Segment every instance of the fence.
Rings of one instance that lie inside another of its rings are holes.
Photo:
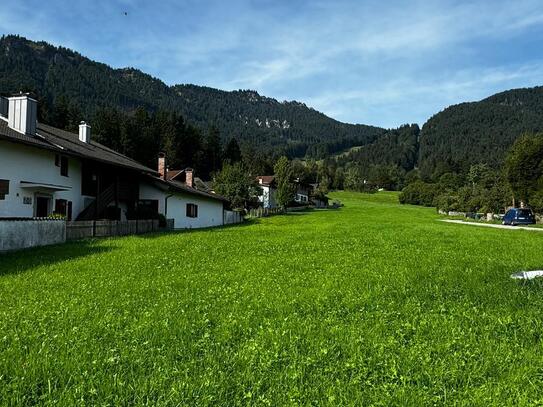
[[[66,224],[64,220],[42,219],[7,219],[5,220],[0,220],[0,252],[16,250],[39,246],[43,246],[62,243],[66,241]]]
[[[120,236],[140,234],[160,231],[158,220],[137,220],[119,221],[101,220],[99,221],[79,221],[67,222],[66,227],[66,240],[73,240],[96,237],[103,237]],[[166,230],[172,225],[172,220],[168,220]]]
[[[249,217],[259,218],[282,214],[285,212],[282,208],[258,208],[254,209],[249,210]]]
[[[160,229],[158,220],[145,220],[111,221],[107,220],[93,221],[75,221],[67,222],[63,220],[44,218],[8,218],[0,220],[0,253],[34,247],[63,243],[67,240],[75,240],[96,237],[122,236],[147,233],[173,229],[174,223],[173,219],[166,219],[166,227]]]
[[[244,217],[242,212],[225,210],[224,212],[223,219],[223,224],[225,225],[242,223],[244,221]]]

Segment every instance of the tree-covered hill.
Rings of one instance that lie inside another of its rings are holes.
[[[372,166],[377,165],[397,166],[404,171],[410,171],[416,166],[420,128],[417,124],[405,125],[398,128],[388,131],[374,142],[340,155],[336,159],[339,166],[347,166],[353,162],[359,163],[359,166],[364,169],[368,169]]]
[[[494,168],[500,167],[503,163],[506,152],[517,138],[525,132],[535,132],[543,130],[543,87],[511,90],[494,95],[478,102],[460,104],[452,106],[435,115],[424,124],[421,132],[420,143],[419,166],[424,178],[435,178],[443,173],[452,172],[466,173],[472,164],[485,163]]]
[[[73,116],[80,116],[92,121],[98,111],[105,109],[117,109],[131,115],[140,107],[150,112],[163,111],[179,113],[190,123],[204,130],[211,126],[216,126],[224,142],[235,136],[241,142],[248,142],[255,147],[287,153],[292,156],[304,156],[309,146],[320,145],[326,152],[374,141],[385,130],[371,126],[346,124],[336,121],[299,102],[282,102],[259,95],[256,91],[243,90],[230,92],[192,85],[169,86],[158,79],[132,68],[114,69],[104,64],[92,61],[78,53],[62,47],[55,47],[44,42],[34,42],[18,36],[3,36],[0,40],[0,93],[31,91],[40,97],[43,120],[53,122],[54,114],[47,114],[59,107],[69,104],[68,109],[74,112]]]
[[[543,131],[543,87],[511,90],[494,95],[478,102],[459,104],[448,108],[430,118],[419,131],[418,127],[406,127],[387,131],[377,127],[341,123],[299,102],[281,102],[250,90],[226,91],[188,84],[169,86],[158,79],[132,68],[115,69],[87,58],[78,53],[62,47],[55,47],[44,42],[34,42],[18,36],[2,36],[0,40],[0,93],[6,94],[21,91],[31,91],[40,97],[40,120],[61,127],[75,129],[80,119],[88,120],[104,133],[101,141],[144,162],[152,162],[157,149],[169,150],[180,165],[202,165],[208,155],[203,134],[213,134],[211,138],[224,145],[234,137],[241,145],[276,157],[281,154],[296,157],[323,159],[354,146],[362,147],[335,158],[342,168],[355,167],[363,175],[375,166],[397,167],[403,174],[419,167],[423,179],[436,179],[444,173],[467,173],[471,165],[483,163],[493,168],[501,167],[507,150],[522,133]],[[176,122],[185,123],[176,136],[164,137],[164,128],[175,127]],[[133,140],[147,139],[140,151],[134,151]],[[146,119],[142,110],[151,115]]]
[[[172,88],[182,101],[180,107],[181,113],[191,121],[202,127],[211,122],[219,124],[220,131],[226,134],[234,135],[242,140],[249,140],[255,145],[259,145],[264,137],[266,144],[277,147],[287,145],[293,156],[303,156],[309,146],[324,146],[327,151],[337,151],[350,146],[370,143],[385,131],[377,127],[341,123],[299,102],[280,102],[275,99],[259,95],[256,91],[244,90],[227,92],[211,88],[192,85],[177,85]]]

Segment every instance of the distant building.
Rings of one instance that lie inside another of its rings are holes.
[[[295,194],[294,201],[300,204],[304,204],[306,205],[310,203],[310,199],[313,189],[312,185],[304,182],[297,178],[295,182],[296,186],[296,190]]]
[[[276,198],[276,194],[277,188],[274,175],[270,176],[258,176],[257,179],[258,183],[262,190],[262,191],[258,199],[261,204],[263,208],[267,208],[269,209],[277,207]]]
[[[324,208],[328,206],[328,198],[324,196],[318,197],[314,194],[319,184],[311,184],[297,179],[295,180],[296,190],[292,198],[292,202],[298,205],[312,205],[319,208]],[[263,208],[267,208],[269,209],[277,207],[276,197],[277,187],[275,176],[258,176],[257,179],[259,186],[263,189],[258,199]]]

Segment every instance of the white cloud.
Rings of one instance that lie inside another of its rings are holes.
[[[419,121],[448,104],[480,97],[509,86],[528,86],[540,82],[538,58],[543,59],[538,49],[511,61],[493,57],[503,44],[512,44],[517,37],[529,36],[530,30],[537,30],[543,21],[543,3],[539,0],[486,0],[472,1],[444,0],[433,2],[419,0],[367,1],[255,2],[241,0],[229,2],[210,0],[205,4],[195,0],[166,1],[155,4],[135,0],[83,2],[76,1],[71,8],[53,0],[45,6],[32,9],[27,3],[16,0],[5,0],[10,4],[0,9],[0,31],[13,32],[67,46],[114,66],[135,66],[170,83],[194,83],[227,89],[250,88],[275,98],[301,100],[345,121],[369,122],[389,126],[405,121]]]
[[[396,127],[405,123],[417,122],[422,125],[430,116],[450,105],[470,101],[477,101],[500,91],[520,86],[534,86],[543,83],[543,61],[537,63],[525,65],[508,67],[497,67],[482,69],[469,69],[460,71],[451,76],[440,76],[436,78],[399,78],[383,84],[368,85],[364,90],[353,90],[345,92],[336,92],[324,93],[306,100],[309,105],[330,115],[343,119],[357,111],[364,120],[357,120],[360,122],[378,124],[388,127]],[[388,117],[383,123],[373,122],[371,116],[376,110],[382,112],[383,117]],[[386,113],[392,111],[393,115]]]

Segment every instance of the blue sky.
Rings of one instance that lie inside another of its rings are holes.
[[[299,100],[341,121],[392,127],[405,123],[423,123],[432,115],[452,104],[480,99],[505,89],[543,85],[543,0],[421,1],[347,1],[293,0],[213,1],[91,0],[87,1],[33,0],[3,0],[0,9],[0,33],[13,33],[71,48],[91,58],[115,67],[132,66],[159,78],[168,84],[191,83],[228,90],[251,89],[279,100]]]

